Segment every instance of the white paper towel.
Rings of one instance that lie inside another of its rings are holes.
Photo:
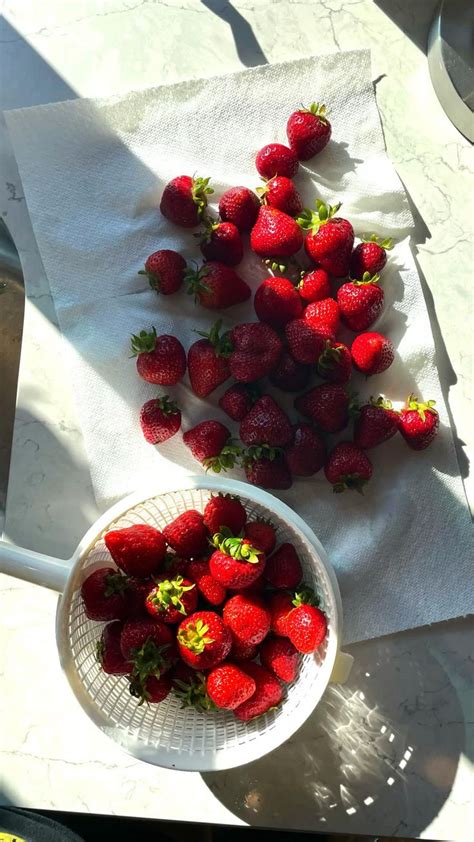
[[[386,155],[371,79],[368,51],[337,54],[147,90],[108,100],[78,100],[5,113],[32,221],[65,341],[65,364],[70,371],[98,502],[106,504],[137,488],[152,476],[176,477],[201,470],[177,436],[156,450],[143,440],[137,421],[139,407],[157,391],[139,379],[128,350],[130,334],[154,325],[158,332],[177,333],[186,348],[197,338],[193,330],[208,328],[214,317],[184,294],[158,298],[137,273],[147,255],[158,248],[175,248],[188,259],[199,255],[190,232],[173,227],[156,211],[163,187],[172,176],[187,172],[212,177],[216,201],[225,188],[235,184],[257,185],[253,155],[265,142],[285,140],[285,119],[301,102],[324,101],[329,107],[334,136],[325,151],[300,169],[296,182],[306,204],[313,204],[316,196],[334,204],[338,199],[358,234],[370,231],[398,240],[383,276],[386,305],[377,327],[393,339],[398,355],[388,372],[366,381],[356,376],[353,383],[363,397],[381,392],[400,402],[412,391],[437,402],[442,430],[435,444],[425,453],[411,453],[399,436],[370,453],[375,472],[364,497],[351,493],[334,496],[322,473],[280,495],[310,523],[326,547],[338,573],[344,604],[346,641],[354,641],[468,613],[474,608],[472,531],[436,368],[430,323],[408,243],[412,219],[401,184]],[[215,406],[227,383],[203,403],[194,397],[186,381],[169,391],[183,408],[183,430],[208,416],[233,425]],[[266,274],[249,253],[238,269],[254,289]],[[225,312],[225,325],[255,318],[251,302]],[[275,389],[274,394],[288,408],[292,404]]]

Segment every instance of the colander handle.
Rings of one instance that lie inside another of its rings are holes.
[[[71,561],[59,559],[16,546],[0,540],[0,572],[54,590],[62,594],[71,568]]]

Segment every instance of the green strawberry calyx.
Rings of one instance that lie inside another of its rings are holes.
[[[337,213],[341,206],[341,202],[333,206],[327,205],[317,198],[316,203],[316,211],[309,209],[304,209],[296,219],[296,221],[302,229],[310,231],[314,234],[318,231],[320,227],[328,223]]]
[[[385,250],[389,250],[393,249],[394,244],[394,240],[391,238],[381,239],[374,234],[370,235],[366,234],[361,237],[362,242],[368,243],[372,242],[375,243]]]
[[[180,411],[176,402],[171,399],[167,394],[156,399],[156,407],[161,410],[164,415],[169,415],[178,414]]]
[[[259,556],[262,555],[262,551],[252,546],[246,539],[239,537],[234,537],[232,533],[228,528],[224,527],[219,533],[215,533],[212,538],[212,545],[227,555],[238,561],[247,562],[254,565],[260,561]]]
[[[205,282],[205,278],[209,271],[209,267],[205,264],[198,268],[197,264],[193,263],[195,268],[189,267],[186,270],[184,274],[184,280],[187,285],[187,295],[194,295],[195,301],[199,301],[199,295],[206,292],[211,292],[210,287]]]
[[[370,405],[387,410],[391,410],[393,413],[397,411],[393,409],[392,402],[388,399],[387,399],[380,395],[378,398],[370,397],[369,401]]]
[[[197,710],[205,712],[217,710],[216,706],[207,693],[206,678],[204,674],[200,672],[196,672],[196,676],[187,682],[176,678],[173,681],[174,690],[175,694],[181,702],[181,708],[192,707]]]
[[[314,102],[308,107],[303,105],[299,110],[300,113],[310,113],[319,118],[321,122],[326,123],[328,122],[326,115],[327,111],[326,105]]]
[[[164,611],[170,608],[175,608],[186,617],[187,612],[182,600],[183,594],[195,588],[194,583],[187,586],[183,584],[184,580],[182,576],[178,575],[176,577],[161,581],[148,597],[148,601],[159,611]]]
[[[206,470],[206,472],[210,470],[216,473],[225,472],[234,468],[236,464],[238,464],[242,453],[242,449],[236,445],[233,444],[231,438],[228,443],[222,448],[219,454],[205,458],[202,463]]]
[[[262,259],[263,264],[267,267],[273,272],[277,272],[283,273],[288,271],[290,261],[285,262],[275,258]]]
[[[371,276],[369,272],[364,272],[362,278],[363,279],[351,279],[352,284],[356,286],[362,286],[375,285],[380,281],[380,277],[377,273]]]
[[[299,590],[295,592],[292,600],[292,604],[296,607],[303,605],[308,605],[318,607],[320,603],[320,600],[317,594],[309,586],[303,585]]]
[[[203,229],[198,232],[192,235],[198,240],[201,245],[209,243],[211,241],[212,235],[216,230],[218,230],[222,221],[213,219],[210,215],[205,215],[202,220],[204,225]]]
[[[131,337],[131,350],[132,352],[131,357],[137,356],[142,353],[150,353],[154,351],[156,346],[157,334],[155,327],[151,327],[153,329],[149,332],[145,330],[140,331],[140,333]]]
[[[96,644],[96,658],[98,662],[103,667],[105,652],[105,647],[102,639],[99,639]]]
[[[249,465],[252,461],[256,461],[262,459],[266,459],[273,462],[275,458],[283,452],[281,448],[271,447],[265,443],[261,445],[254,445],[247,448],[242,451],[242,463],[245,465]]]
[[[209,626],[200,619],[194,621],[190,621],[185,627],[180,629],[177,635],[177,639],[180,644],[195,654],[202,654],[207,646],[214,643],[214,639],[208,636]]]
[[[161,277],[159,273],[147,271],[146,269],[137,271],[139,275],[147,276],[150,287],[158,293],[161,291]]]
[[[363,495],[363,487],[369,481],[361,476],[358,472],[353,472],[355,473],[341,475],[338,482],[333,485],[333,493],[340,493],[346,490],[354,490]]]
[[[111,573],[106,576],[106,586],[104,592],[105,599],[117,594],[123,595],[128,587],[128,581],[123,575],[117,572],[118,573]]]
[[[227,331],[220,337],[220,332],[222,325],[222,321],[220,318],[212,327],[209,332],[196,330],[195,332],[202,337],[208,340],[211,345],[213,346],[216,356],[225,357],[229,357],[233,350],[233,345],[230,339],[229,333]]]
[[[168,653],[170,646],[169,644],[159,646],[150,638],[147,639],[142,646],[133,650],[130,659],[133,664],[131,675],[137,683],[143,685],[146,680],[149,676],[153,676],[159,679],[162,673],[169,665]]]
[[[193,201],[197,207],[198,217],[202,217],[207,206],[207,196],[214,193],[214,190],[209,186],[210,178],[193,177],[192,182],[192,197]]]
[[[330,340],[326,340],[325,347],[318,360],[317,367],[319,373],[323,376],[327,373],[334,370],[339,365],[342,356],[341,343],[334,343]]]
[[[426,419],[426,412],[436,415],[438,414],[434,407],[437,401],[431,400],[424,402],[420,402],[415,394],[410,394],[406,402],[405,411],[417,411],[423,423]]]

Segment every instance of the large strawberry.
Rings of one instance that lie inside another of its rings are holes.
[[[430,445],[438,432],[439,424],[439,416],[436,410],[434,409],[435,401],[420,402],[416,396],[412,394],[408,398],[405,406],[400,413],[400,431],[402,435],[409,447],[415,450],[422,450]]]
[[[90,620],[103,621],[122,619],[127,615],[127,604],[126,597],[127,579],[113,567],[108,566],[97,569],[88,575],[81,587],[81,594],[86,615]]]
[[[393,361],[395,356],[395,352],[393,344],[390,339],[377,332],[366,332],[358,335],[354,340],[351,347],[351,353],[354,365],[360,371],[368,376],[380,373],[389,368]]]
[[[242,503],[238,497],[227,494],[220,493],[217,495],[211,496],[205,506],[203,515],[205,524],[210,534],[213,535],[221,531],[222,527],[226,527],[235,535],[240,534],[247,520],[247,513]]]
[[[142,407],[140,411],[140,424],[145,440],[154,445],[155,445],[163,442],[175,435],[180,428],[181,424],[181,413],[175,402],[169,399],[169,396],[165,396],[147,401]]]
[[[291,543],[285,542],[267,559],[264,576],[271,587],[281,590],[288,590],[296,588],[301,581],[303,574],[301,563],[295,548]]]
[[[207,261],[218,261],[230,266],[235,266],[242,260],[243,254],[243,245],[241,236],[238,228],[234,223],[227,221],[214,221],[207,217],[205,222],[205,226],[202,233],[198,235],[202,254]]]
[[[370,327],[382,312],[384,300],[384,292],[378,285],[379,275],[371,276],[365,272],[360,281],[356,280],[343,284],[338,291],[337,298],[342,320],[346,326],[355,331],[362,331]]]
[[[194,178],[184,175],[172,179],[165,187],[160,204],[160,211],[167,219],[177,225],[184,227],[195,227],[200,221],[207,206],[207,196],[214,192],[209,186],[210,178]]]
[[[241,668],[255,681],[256,687],[254,694],[245,702],[237,707],[234,712],[237,718],[243,721],[249,721],[258,716],[263,714],[279,705],[283,697],[283,692],[281,686],[276,678],[266,669],[260,665],[253,662],[247,662],[241,663]]]
[[[206,308],[213,310],[221,310],[245,302],[251,295],[250,287],[233,269],[221,262],[214,260],[205,263],[198,269],[188,268],[185,274],[185,279],[188,285],[187,293],[193,295],[197,301]]]
[[[259,200],[256,194],[246,187],[240,186],[230,188],[224,192],[219,203],[219,213],[222,220],[233,222],[240,231],[250,231],[256,220],[260,206]]]
[[[295,399],[294,405],[297,410],[310,419],[322,430],[329,433],[335,433],[341,431],[347,425],[349,418],[349,397],[341,385],[337,384],[322,384],[317,386]]]
[[[151,254],[146,260],[144,270],[140,270],[138,274],[147,275],[151,288],[164,295],[169,295],[178,291],[182,284],[186,267],[186,263],[183,257],[175,251],[167,249],[162,249]]]
[[[289,148],[284,145],[277,143],[266,144],[257,154],[255,161],[257,170],[262,177],[269,180],[275,176],[284,176],[292,179],[298,169],[298,161],[294,152]]]
[[[240,640],[233,635],[232,638],[232,645],[230,655],[231,658],[236,661],[247,660],[251,661],[255,659],[258,654],[259,646]]]
[[[269,637],[264,642],[260,651],[260,658],[262,665],[276,676],[280,680],[288,683],[294,680],[296,676],[300,659],[298,651],[290,641],[283,637]]]
[[[143,330],[137,335],[132,335],[131,344],[132,355],[137,357],[136,365],[139,376],[148,382],[160,385],[174,385],[180,381],[186,372],[186,354],[180,341],[174,336],[166,334],[157,336],[156,330],[153,326],[151,333]]]
[[[287,463],[285,457],[274,449],[263,446],[249,447],[244,453],[243,460],[244,468],[247,480],[251,483],[262,488],[283,490],[291,487],[292,483],[292,477]]]
[[[250,236],[250,244],[253,251],[259,256],[266,259],[290,257],[300,250],[303,243],[303,234],[299,225],[292,217],[276,208],[268,206],[262,206]]]
[[[288,616],[286,623],[287,633],[291,642],[298,651],[304,654],[312,654],[323,642],[327,633],[327,620],[325,615],[319,608],[309,604],[302,603],[293,609]]]
[[[292,442],[286,447],[285,452],[286,460],[291,473],[295,476],[311,476],[318,472],[324,465],[326,456],[326,448],[323,440],[319,433],[309,424],[303,422],[293,426],[294,437]]]
[[[158,678],[154,675],[150,675],[142,679],[138,676],[133,674],[130,677],[130,685],[129,690],[131,695],[136,698],[140,699],[139,705],[144,702],[151,703],[160,703],[168,696],[172,688],[172,683],[169,675],[163,675]]]
[[[143,698],[143,692],[146,681],[151,676],[159,680],[172,666],[176,660],[176,648],[169,627],[149,617],[128,620],[124,625],[120,640],[120,645],[123,657],[132,663],[130,693],[136,697]]]
[[[351,278],[358,279],[362,279],[366,272],[370,277],[382,271],[386,264],[387,260],[387,255],[385,251],[393,249],[393,240],[389,238],[381,240],[375,235],[370,236],[372,237],[366,238],[356,247],[351,255],[350,268],[350,272]]]
[[[285,334],[289,349],[293,358],[299,363],[306,365],[317,363],[326,346],[327,341],[334,341],[334,334],[331,328],[324,324],[319,326],[304,318],[300,318],[289,321],[285,327]]]
[[[230,432],[227,427],[215,420],[205,420],[183,434],[183,442],[191,451],[193,455],[206,469],[218,473],[231,469],[235,466],[237,458],[240,454],[240,449],[231,443]]]
[[[228,388],[219,400],[219,406],[233,421],[242,421],[260,396],[259,390],[254,386],[248,384],[236,383]]]
[[[307,253],[312,260],[336,278],[344,277],[349,273],[350,260],[354,239],[354,232],[351,224],[347,220],[335,216],[341,205],[327,206],[318,199],[316,203],[317,208],[316,212],[306,209],[297,220],[304,230],[308,231],[305,241],[305,248]]]
[[[266,182],[264,187],[259,187],[256,192],[261,196],[262,203],[278,209],[291,216],[295,216],[301,212],[303,208],[303,204],[300,196],[293,182],[290,178],[283,176],[275,176]]]
[[[166,541],[164,536],[158,529],[146,524],[134,524],[134,525],[107,532],[104,537],[104,542],[114,561],[127,575],[143,578],[158,572],[163,564],[166,551]]]
[[[196,559],[189,562],[187,568],[187,575],[196,585],[199,592],[207,602],[214,606],[220,605],[226,600],[227,592],[223,585],[216,580],[212,575],[210,571],[209,563],[207,559]]]
[[[271,373],[269,378],[272,384],[283,391],[290,392],[298,392],[302,390],[307,386],[310,376],[311,371],[310,367],[297,361],[288,350],[284,350],[281,355],[275,368]]]
[[[352,358],[350,350],[342,343],[336,342],[332,342],[328,340],[325,345],[325,347],[317,362],[317,369],[320,376],[331,383],[344,384],[350,380],[352,373]]]
[[[265,279],[256,290],[254,298],[254,306],[256,314],[260,321],[265,322],[277,329],[283,327],[287,322],[300,316],[303,311],[302,301],[294,285],[286,278],[277,276]]]
[[[307,303],[316,302],[331,296],[331,289],[329,275],[324,269],[315,269],[304,274],[298,286],[298,291],[301,298]]]
[[[267,555],[273,552],[276,544],[276,538],[275,527],[270,521],[264,520],[256,520],[247,523],[244,528],[244,536],[251,542],[253,546],[259,549]]]
[[[167,624],[175,624],[181,622],[184,616],[188,616],[195,611],[198,599],[198,593],[195,583],[178,575],[170,578],[165,574],[156,578],[156,582],[147,595],[145,602],[146,609],[150,615]]]
[[[235,665],[230,663],[226,663],[218,666],[209,673],[207,680],[207,692],[217,708],[232,710],[246,701],[254,694],[256,687],[254,679],[249,676]]]
[[[210,669],[225,660],[230,651],[232,639],[230,631],[219,615],[211,611],[200,611],[184,619],[178,628],[177,639],[179,653],[185,663],[197,670],[203,670]]]
[[[255,594],[244,592],[231,597],[224,606],[223,613],[224,622],[231,630],[233,637],[239,641],[254,645],[258,644],[266,637],[270,630],[270,612],[261,598]]]
[[[293,595],[285,591],[271,593],[268,603],[271,617],[271,629],[276,635],[283,636],[287,636],[287,619],[294,606],[293,599]]]
[[[336,336],[340,326],[340,319],[339,304],[331,297],[308,304],[304,311],[304,318],[314,326],[319,329],[326,327]]]
[[[133,664],[125,659],[122,654],[120,646],[120,642],[123,625],[120,621],[116,621],[109,623],[103,628],[100,639],[97,643],[97,658],[103,671],[108,674],[119,675],[128,675],[132,670]]]
[[[236,380],[246,383],[250,383],[270,374],[278,362],[282,349],[282,343],[277,333],[269,325],[259,322],[236,325],[229,334],[234,349],[229,358],[230,370]]]
[[[363,494],[363,487],[371,478],[373,471],[372,465],[364,451],[352,442],[341,442],[334,447],[328,457],[325,468],[326,479],[333,485],[333,492],[340,493],[347,489],[351,489]]]
[[[248,587],[258,578],[265,568],[265,554],[260,550],[252,546],[248,539],[233,537],[229,530],[225,529],[213,536],[213,543],[216,548],[209,561],[211,575],[226,588],[239,589]]]
[[[265,444],[271,447],[283,447],[290,442],[293,436],[291,425],[286,415],[273,398],[264,394],[255,404],[241,423],[239,435],[243,443],[248,446]]]
[[[230,376],[230,371],[228,358],[232,350],[232,345],[226,332],[221,338],[220,333],[222,321],[218,320],[208,333],[197,331],[203,338],[195,342],[188,351],[188,372],[192,390],[199,397],[203,398],[207,396]]]
[[[302,108],[292,113],[288,120],[286,129],[290,147],[300,161],[305,161],[310,159],[321,151],[327,144],[331,136],[331,125],[326,116],[326,106],[318,103],[313,103],[307,108]]]
[[[400,414],[393,409],[391,402],[380,396],[378,399],[371,398],[369,402],[358,409],[354,426],[354,443],[359,447],[363,449],[369,449],[380,444],[394,436],[397,432],[400,426]]]
[[[199,512],[195,510],[187,510],[178,516],[164,527],[163,533],[168,543],[179,556],[186,558],[190,558],[199,556],[208,548],[208,534],[204,524],[203,515]]]

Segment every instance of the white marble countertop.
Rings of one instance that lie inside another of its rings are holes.
[[[98,732],[78,708],[60,672],[54,645],[55,594],[4,577],[2,583],[1,677],[2,723],[0,750],[4,772],[0,799],[24,806],[152,817],[382,835],[468,840],[473,822],[474,761],[472,619],[460,620],[348,647],[357,660],[348,685],[331,689],[303,729],[275,753],[239,770],[203,775],[165,771],[130,759]],[[373,73],[388,151],[415,205],[417,258],[432,311],[439,363],[456,429],[462,473],[467,473],[468,461],[463,444],[472,434],[469,403],[470,334],[465,293],[472,281],[469,227],[471,147],[445,117],[431,86],[423,46],[436,0],[425,0],[408,12],[404,2],[358,0],[226,2],[217,0],[124,0],[52,0],[47,4],[6,1],[0,26],[1,107],[5,109],[80,96],[96,96],[310,54],[370,46],[373,59]],[[60,347],[48,286],[36,248],[29,244],[25,273],[34,273],[42,290],[27,304],[5,531],[11,541],[66,558],[97,514],[84,450],[66,374],[59,363]],[[17,242],[31,243],[31,231],[4,125],[0,121],[0,210]],[[35,684],[20,664],[33,664],[46,692],[35,693]]]

